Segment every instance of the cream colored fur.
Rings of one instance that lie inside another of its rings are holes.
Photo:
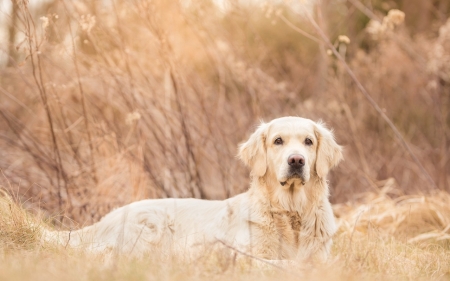
[[[154,249],[194,252],[196,248],[221,241],[230,246],[261,258],[272,260],[286,259],[295,260],[302,260],[316,257],[322,261],[326,260],[330,251],[331,239],[336,230],[335,221],[328,198],[329,192],[326,177],[329,170],[340,162],[342,158],[341,148],[334,140],[332,133],[321,124],[299,117],[284,117],[262,124],[239,149],[239,157],[251,170],[251,184],[248,191],[223,201],[212,201],[193,199],[155,199],[135,202],[115,210],[108,214],[96,224],[71,232],[44,231],[43,239],[74,247],[82,247],[94,251],[110,250],[140,256],[147,254]],[[305,159],[302,178],[289,178],[287,175],[289,167],[287,160],[290,154],[302,154]],[[283,145],[274,144],[275,138],[283,138]],[[305,138],[311,139],[312,145],[305,145]]]

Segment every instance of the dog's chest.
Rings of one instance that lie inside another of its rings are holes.
[[[264,253],[263,257],[270,259],[286,259],[293,258],[298,250],[299,242],[299,235],[301,227],[301,216],[296,212],[277,210],[271,210],[268,220],[271,222],[267,224],[258,224],[262,231],[259,244],[262,248]],[[261,226],[265,225],[265,227]]]
[[[300,231],[301,225],[301,218],[298,212],[294,211],[273,211],[272,213],[273,221],[276,231],[280,239],[285,243],[292,245],[296,247],[298,243],[298,236]]]

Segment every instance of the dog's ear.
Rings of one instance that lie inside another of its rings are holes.
[[[317,175],[321,178],[325,178],[331,168],[335,167],[342,159],[343,161],[342,147],[338,145],[334,139],[333,133],[325,127],[322,122],[315,123],[315,134],[318,140],[318,142],[315,167]]]
[[[265,175],[267,169],[266,154],[266,150],[265,143],[267,135],[267,129],[268,125],[266,123],[262,123],[257,129],[250,137],[246,142],[242,143],[239,147],[238,157],[244,162],[244,164],[251,168],[251,172],[253,176],[261,177]]]

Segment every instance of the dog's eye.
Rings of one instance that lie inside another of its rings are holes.
[[[277,138],[276,140],[275,138],[274,144],[277,145],[282,145],[283,143],[283,142],[282,138]]]
[[[313,144],[313,143],[311,139],[310,138],[306,138],[305,140],[305,144],[308,146],[314,145]]]

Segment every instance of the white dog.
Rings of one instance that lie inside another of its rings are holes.
[[[135,255],[144,255],[155,247],[162,248],[193,250],[194,247],[219,241],[249,254],[268,260],[291,259],[289,260],[317,258],[321,261],[326,260],[330,251],[331,239],[336,230],[335,219],[328,199],[329,191],[326,176],[330,169],[338,164],[342,158],[342,149],[335,141],[331,132],[320,123],[298,117],[284,117],[260,125],[247,141],[239,146],[239,157],[251,170],[251,184],[248,191],[223,201],[211,201],[195,199],[154,199],[135,202],[115,210],[93,225],[71,232],[44,231],[43,239],[74,247],[82,247],[97,251],[114,250]]]

